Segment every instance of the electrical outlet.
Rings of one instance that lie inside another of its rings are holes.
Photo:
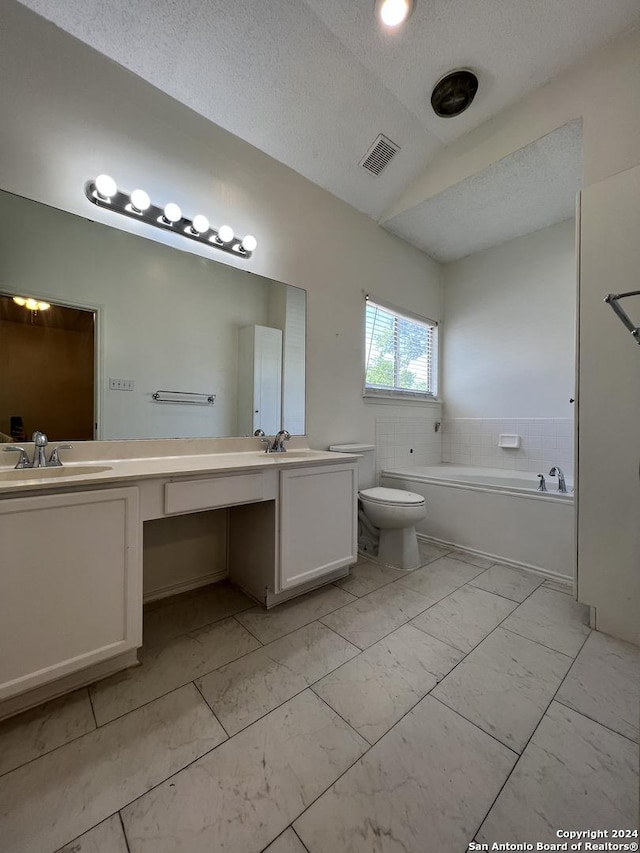
[[[134,391],[134,380],[130,379],[111,378],[110,376],[109,381],[109,390],[128,391]]]

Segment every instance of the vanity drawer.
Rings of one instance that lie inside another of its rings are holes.
[[[169,514],[190,512],[253,502],[263,500],[263,473],[255,473],[195,480],[171,482],[165,484],[165,513]]]

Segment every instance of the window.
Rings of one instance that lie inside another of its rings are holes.
[[[411,398],[435,398],[437,393],[437,322],[405,315],[390,307],[376,303],[367,297],[366,308],[365,375],[365,396],[401,396]]]

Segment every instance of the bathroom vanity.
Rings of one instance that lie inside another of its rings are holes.
[[[263,453],[255,439],[211,440],[208,444],[224,447],[224,452],[140,457],[141,450],[158,442],[89,443],[74,453],[74,460],[61,468],[15,470],[0,467],[0,540],[2,544],[2,592],[0,606],[0,718],[136,663],[136,650],[142,643],[143,526],[146,521],[227,508],[227,572],[230,579],[267,608],[344,575],[357,558],[356,457],[311,450],[298,438],[287,453]],[[134,446],[137,458],[107,458],[117,445]],[[90,446],[103,457],[86,460]]]

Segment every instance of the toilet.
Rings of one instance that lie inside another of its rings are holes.
[[[363,534],[359,538],[359,550],[362,541],[370,540],[366,533],[372,534],[378,538],[377,559],[385,565],[401,569],[415,569],[421,564],[415,527],[426,515],[425,498],[421,495],[407,491],[375,486],[375,446],[366,444],[343,444],[329,446],[330,451],[361,455],[358,466],[359,504],[359,515]],[[362,549],[365,554],[371,550],[366,547]]]

